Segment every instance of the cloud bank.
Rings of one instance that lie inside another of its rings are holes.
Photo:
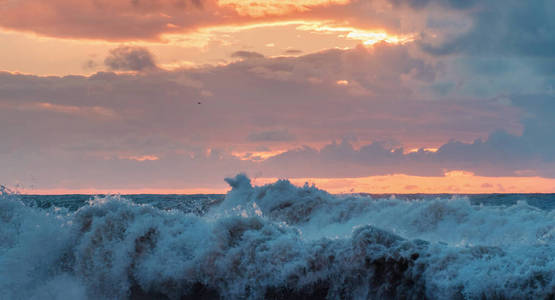
[[[486,176],[534,176],[555,177],[553,133],[554,94],[511,94],[502,99],[462,97],[445,99],[423,91],[438,80],[442,66],[411,54],[409,46],[384,44],[368,48],[361,47],[348,50],[329,50],[297,57],[266,58],[258,56],[222,66],[170,71],[123,73],[102,72],[89,76],[43,77],[5,73],[0,73],[0,126],[5,129],[0,132],[0,151],[3,162],[2,182],[33,182],[44,188],[64,187],[85,188],[92,186],[140,188],[144,185],[160,187],[190,186],[201,187],[242,170],[267,177],[357,177],[400,173],[424,176],[439,176],[451,170],[465,170]],[[156,66],[145,48],[118,48],[106,59],[115,69],[139,71]],[[234,152],[266,152],[276,150],[282,153],[267,159],[252,159],[233,155]],[[405,145],[431,145],[439,149],[435,152],[423,150],[412,151]]]
[[[402,173],[421,176],[440,176],[452,170],[463,170],[484,176],[536,176],[555,178],[554,116],[555,112],[555,38],[555,5],[549,0],[519,1],[460,1],[412,0],[267,2],[256,11],[245,8],[258,1],[229,2],[205,1],[50,1],[46,3],[25,0],[0,2],[0,27],[55,37],[112,41],[164,41],[165,34],[186,34],[205,27],[263,24],[291,20],[316,20],[324,22],[313,28],[310,22],[296,29],[332,34],[342,25],[358,29],[384,28],[389,32],[412,36],[413,42],[389,43],[382,41],[369,46],[325,49],[310,54],[283,48],[279,52],[299,57],[262,55],[246,45],[240,50],[232,49],[225,55],[234,59],[232,63],[164,70],[147,47],[126,45],[112,49],[104,59],[104,71],[87,76],[36,76],[2,72],[0,78],[0,156],[3,168],[0,183],[33,182],[43,188],[100,186],[140,188],[144,184],[157,187],[202,186],[242,171],[267,177],[359,177]]]

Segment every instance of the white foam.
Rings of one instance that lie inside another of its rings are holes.
[[[334,196],[312,186],[296,187],[283,180],[267,186],[253,187],[244,175],[227,180],[233,188],[220,205],[214,207],[203,217],[175,210],[165,211],[146,205],[137,205],[121,197],[98,198],[75,212],[56,209],[41,209],[25,206],[16,195],[4,193],[0,196],[0,294],[9,299],[47,298],[52,299],[120,299],[128,297],[133,288],[174,298],[193,293],[199,284],[222,297],[259,299],[271,292],[286,297],[292,292],[313,294],[322,291],[330,298],[357,298],[403,296],[438,298],[452,298],[458,295],[468,298],[496,295],[512,298],[539,298],[553,296],[555,289],[555,245],[554,212],[536,209],[522,202],[510,207],[476,206],[462,198],[409,201],[351,196]]]

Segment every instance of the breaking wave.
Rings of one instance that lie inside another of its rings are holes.
[[[438,198],[407,201],[393,198],[382,199],[353,195],[332,195],[313,186],[295,187],[286,180],[254,188],[245,175],[226,179],[232,188],[222,201],[200,200],[199,209],[160,208],[158,203],[137,203],[120,196],[95,197],[75,210],[51,206],[42,208],[22,200],[21,196],[1,190],[0,199],[0,294],[7,299],[342,299],[552,299],[555,295],[555,210],[543,210],[520,201],[513,205],[474,205],[465,197]]]

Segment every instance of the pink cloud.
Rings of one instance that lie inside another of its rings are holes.
[[[438,66],[410,53],[410,46],[382,43],[370,49],[362,47],[348,50],[334,49],[297,57],[254,57],[226,65],[167,71],[128,73],[98,73],[91,76],[41,77],[0,72],[0,140],[0,153],[4,161],[0,181],[8,183],[15,179],[25,182],[29,173],[41,179],[43,187],[55,187],[64,182],[72,182],[67,185],[79,189],[79,182],[97,183],[107,188],[139,186],[147,182],[160,188],[169,188],[186,183],[190,185],[205,184],[244,171],[269,177],[318,177],[323,178],[354,177],[400,173],[424,176],[442,176],[447,171],[460,169],[487,176],[516,175],[519,170],[532,170],[540,176],[552,176],[551,148],[549,127],[535,135],[525,130],[553,120],[546,104],[524,124],[520,123],[523,110],[542,102],[551,103],[551,98],[528,99],[518,95],[503,103],[491,98],[462,98],[428,99],[417,91],[424,85],[433,83],[438,76]],[[338,80],[358,83],[372,94],[348,93],[349,85],[337,85]],[[406,153],[401,145],[424,142],[423,148],[437,148],[436,152],[421,150]],[[101,117],[103,112],[111,112],[112,118]],[[522,102],[522,108],[510,104]]]
[[[324,24],[344,27],[348,25],[363,29],[376,29],[396,33],[416,33],[426,28],[426,15],[408,6],[391,5],[388,1],[332,0],[215,0],[160,0],[156,1],[126,0],[85,0],[81,1],[63,0],[39,1],[27,0],[7,1],[0,6],[0,27],[10,30],[30,32],[46,36],[76,39],[90,39],[114,41],[163,41],[163,35],[175,33],[179,34],[191,32],[200,28],[219,26],[235,26],[287,21],[320,21]],[[358,39],[369,32],[345,32],[352,38]]]
[[[286,3],[282,1],[233,1],[201,0],[184,0],[180,1],[168,0],[153,1],[127,0],[87,0],[83,1],[61,0],[43,1],[22,0],[18,1],[8,1],[0,4],[0,27],[12,30],[31,32],[43,35],[66,38],[80,38],[116,41],[133,40],[159,40],[162,33],[181,33],[208,26],[246,24],[261,21],[275,21],[285,19],[295,19],[302,15],[309,15],[312,10],[321,6],[328,10],[337,5],[345,5],[349,0],[321,1],[313,0],[301,2],[293,1]],[[247,9],[258,8],[256,13],[250,13]]]

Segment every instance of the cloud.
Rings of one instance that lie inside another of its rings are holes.
[[[98,65],[94,60],[90,59],[88,60],[84,63],[83,64],[83,68],[88,70],[93,69],[95,69]]]
[[[160,159],[160,158],[154,155],[134,155],[130,156],[121,156],[118,158],[122,159],[126,159],[133,160],[141,162],[150,161],[155,161]]]
[[[489,101],[450,101],[432,102],[422,101],[417,94],[420,86],[435,76],[435,66],[410,55],[406,47],[381,44],[370,49],[360,48],[349,50],[330,50],[298,57],[264,58],[245,60],[225,66],[185,70],[150,72],[133,75],[102,72],[91,76],[41,77],[0,73],[0,80],[4,83],[0,93],[1,100],[15,102],[48,102],[54,105],[98,107],[109,109],[120,117],[106,125],[106,136],[118,137],[124,132],[129,135],[158,134],[187,141],[227,144],[245,140],[248,134],[266,131],[270,128],[281,128],[309,145],[327,143],[330,139],[353,135],[364,141],[394,139],[412,142],[434,143],[451,138],[454,131],[464,141],[487,135],[489,131],[499,127],[518,128],[517,119],[511,108]],[[65,125],[59,120],[43,120],[51,126],[87,129],[88,123]],[[353,84],[342,86],[335,84],[339,80],[346,80]],[[90,127],[90,134],[98,134],[95,127]],[[469,114],[473,116],[473,123],[465,120]],[[434,128],[434,135],[429,134],[430,128]],[[62,135],[51,139],[60,141]]]
[[[390,33],[414,34],[424,31],[428,15],[418,9],[429,1],[391,1],[396,5],[391,5],[390,1],[329,0],[202,0],[159,0],[155,1],[133,0],[85,0],[81,1],[63,0],[55,0],[44,2],[29,0],[19,0],[0,7],[0,27],[13,31],[31,32],[46,36],[76,39],[91,39],[111,41],[150,41],[167,42],[168,35],[176,34],[180,37],[204,29],[219,27],[224,31],[234,27],[292,21],[316,21],[326,25],[345,28],[346,23],[361,30],[356,33],[366,33],[370,30],[379,28]],[[438,10],[443,11],[462,6],[466,2],[453,0],[451,5],[444,5]],[[40,18],[35,17],[37,11],[41,11]],[[430,1],[437,3],[442,3],[447,1]],[[400,3],[410,2],[409,6]],[[452,13],[448,19],[454,19]]]
[[[176,8],[184,9],[193,8],[202,9],[204,0],[181,0],[170,2],[166,2],[162,1],[157,3],[153,3],[152,1],[140,0],[131,0],[131,4],[135,7],[146,8],[150,8],[148,9],[164,6],[172,6],[172,5]]]
[[[494,1],[487,1],[476,4],[476,8],[468,12],[474,21],[470,30],[447,40],[437,45],[425,44],[424,48],[431,53],[443,55],[461,53],[476,55],[512,55],[528,57],[549,58],[555,57],[555,37],[552,33],[555,29],[555,23],[552,18],[555,13],[555,4],[549,0],[520,1],[516,0],[504,1],[502,5]],[[456,3],[464,1],[450,1]]]
[[[494,98],[428,98],[421,89],[437,82],[441,68],[435,62],[413,55],[409,45],[393,45],[382,43],[370,48],[361,47],[348,50],[333,49],[296,57],[264,57],[241,60],[227,65],[168,71],[125,73],[100,72],[90,76],[43,77],[0,72],[0,141],[0,156],[3,162],[0,182],[29,181],[30,173],[41,180],[36,186],[49,187],[77,187],[86,183],[96,187],[125,187],[152,186],[169,188],[184,185],[200,186],[243,171],[271,177],[347,177],[399,173],[427,176],[441,176],[448,170],[465,170],[484,175],[553,176],[553,126],[554,100],[552,95],[506,95],[507,102]],[[267,160],[238,157],[231,153],[256,153],[263,145],[266,152],[286,151]],[[395,140],[410,145],[439,148],[436,153],[424,150],[408,153]],[[330,144],[347,136],[359,138]],[[347,80],[349,85],[336,85],[337,80]]]
[[[248,59],[259,58],[264,58],[264,55],[261,54],[256,52],[246,51],[237,51],[233,53],[232,53],[231,57],[236,58]]]
[[[223,6],[229,6],[236,10],[239,14],[257,17],[261,17],[270,15],[282,15],[296,12],[309,11],[314,7],[336,5],[343,5],[348,4],[351,0],[243,0],[239,1],[235,0],[220,0],[219,4]]]
[[[185,0],[159,0],[155,1],[137,0],[85,0],[81,1],[65,0],[56,0],[39,2],[32,0],[18,0],[0,4],[0,27],[11,30],[30,32],[46,36],[77,39],[92,39],[114,41],[129,41],[133,40],[154,41],[163,41],[162,35],[169,33],[188,33],[200,28],[227,25],[251,24],[258,21],[298,20],[303,15],[310,15],[312,10],[324,9],[329,10],[346,5],[349,0],[297,1],[259,1]]]
[[[272,130],[270,131],[265,131],[253,133],[249,134],[248,138],[246,138],[250,141],[255,142],[266,142],[287,141],[291,141],[295,140],[295,136],[287,131],[288,130]]]
[[[205,10],[216,6],[216,1],[209,0],[201,5],[199,1],[175,1],[171,0],[151,1],[140,1],[118,0],[114,1],[98,0],[88,0],[76,2],[69,0],[55,0],[47,2],[38,2],[30,0],[23,0],[13,2],[0,8],[0,26],[11,29],[34,32],[40,34],[51,36],[71,38],[88,38],[108,40],[127,40],[135,38],[144,39],[157,39],[159,34],[166,31],[174,31],[166,25],[172,22],[173,17],[190,17],[186,20],[177,22],[179,26],[193,27],[193,25],[207,23],[212,18],[209,12]],[[40,18],[36,17],[36,11],[40,11]]]
[[[220,10],[221,15],[231,17],[237,14],[229,9],[219,9],[217,4],[217,0],[181,0],[177,1],[171,0],[150,1],[136,0],[87,0],[83,1],[61,0],[54,0],[46,2],[38,2],[31,0],[13,1],[0,7],[0,26],[7,29],[28,32],[32,32],[42,35],[66,38],[94,39],[116,41],[125,41],[137,39],[144,40],[159,40],[161,33],[189,31],[203,25],[213,25],[221,22],[220,18],[213,15],[215,9]],[[40,11],[40,18],[35,17]]]
[[[303,53],[303,51],[301,50],[293,49],[289,49],[284,51],[285,54],[293,55],[297,55]]]
[[[381,27],[389,33],[414,36],[416,43],[399,44],[377,43],[370,47],[359,46],[353,49],[330,49],[304,55],[294,49],[284,52],[299,57],[269,57],[253,51],[236,51],[230,55],[238,60],[230,64],[169,71],[158,68],[154,57],[147,48],[124,46],[112,49],[104,62],[108,70],[136,72],[101,72],[88,76],[42,77],[0,72],[0,156],[3,167],[0,182],[23,180],[33,172],[50,186],[90,183],[107,186],[150,184],[171,187],[181,184],[205,184],[244,170],[275,177],[349,177],[401,173],[424,176],[440,176],[452,170],[464,170],[487,176],[536,176],[555,177],[554,95],[552,89],[555,84],[555,24],[553,20],[555,4],[548,0],[519,1],[405,0],[377,1],[284,1],[252,1],[234,2],[186,0],[128,0],[42,1],[22,0],[3,2],[0,8],[0,27],[58,37],[126,41],[133,40],[166,41],[164,34],[175,33],[179,37],[203,28],[218,26],[226,35],[238,25],[279,22],[285,20],[304,20],[330,27],[320,35],[338,34],[338,24],[345,21],[361,32]],[[91,60],[84,66],[97,70],[96,62]],[[278,155],[266,160],[258,152]],[[434,152],[416,148],[438,148]]]
[[[36,102],[32,103],[26,103],[15,107],[22,111],[28,110],[45,111],[52,112],[69,115],[83,116],[87,117],[94,116],[100,116],[104,117],[109,118],[115,117],[115,113],[110,109],[98,106],[88,107],[90,106],[78,106],[64,105],[54,104],[47,102]]]
[[[104,60],[104,64],[111,70],[116,71],[141,71],[152,70],[157,68],[154,58],[150,51],[145,48],[139,47],[121,46],[111,50],[109,56]]]
[[[408,5],[413,8],[420,9],[424,8],[431,4],[437,4],[446,6],[459,9],[463,9],[470,8],[476,5],[480,1],[474,0],[391,0],[389,1],[397,5]]]
[[[372,143],[356,149],[347,141],[329,144],[319,150],[311,147],[305,147],[285,152],[269,159],[263,163],[266,170],[272,170],[271,175],[275,177],[326,177],[330,178],[371,176],[393,174],[404,174],[422,176],[440,176],[453,170],[464,170],[480,176],[537,176],[555,178],[553,170],[555,166],[554,134],[550,133],[540,139],[532,139],[525,134],[521,136],[512,135],[502,131],[493,132],[486,140],[477,140],[471,143],[451,141],[443,145],[435,152],[428,151],[421,149],[416,152],[405,153],[403,148],[386,147],[381,143]],[[545,139],[551,142],[544,143]]]

